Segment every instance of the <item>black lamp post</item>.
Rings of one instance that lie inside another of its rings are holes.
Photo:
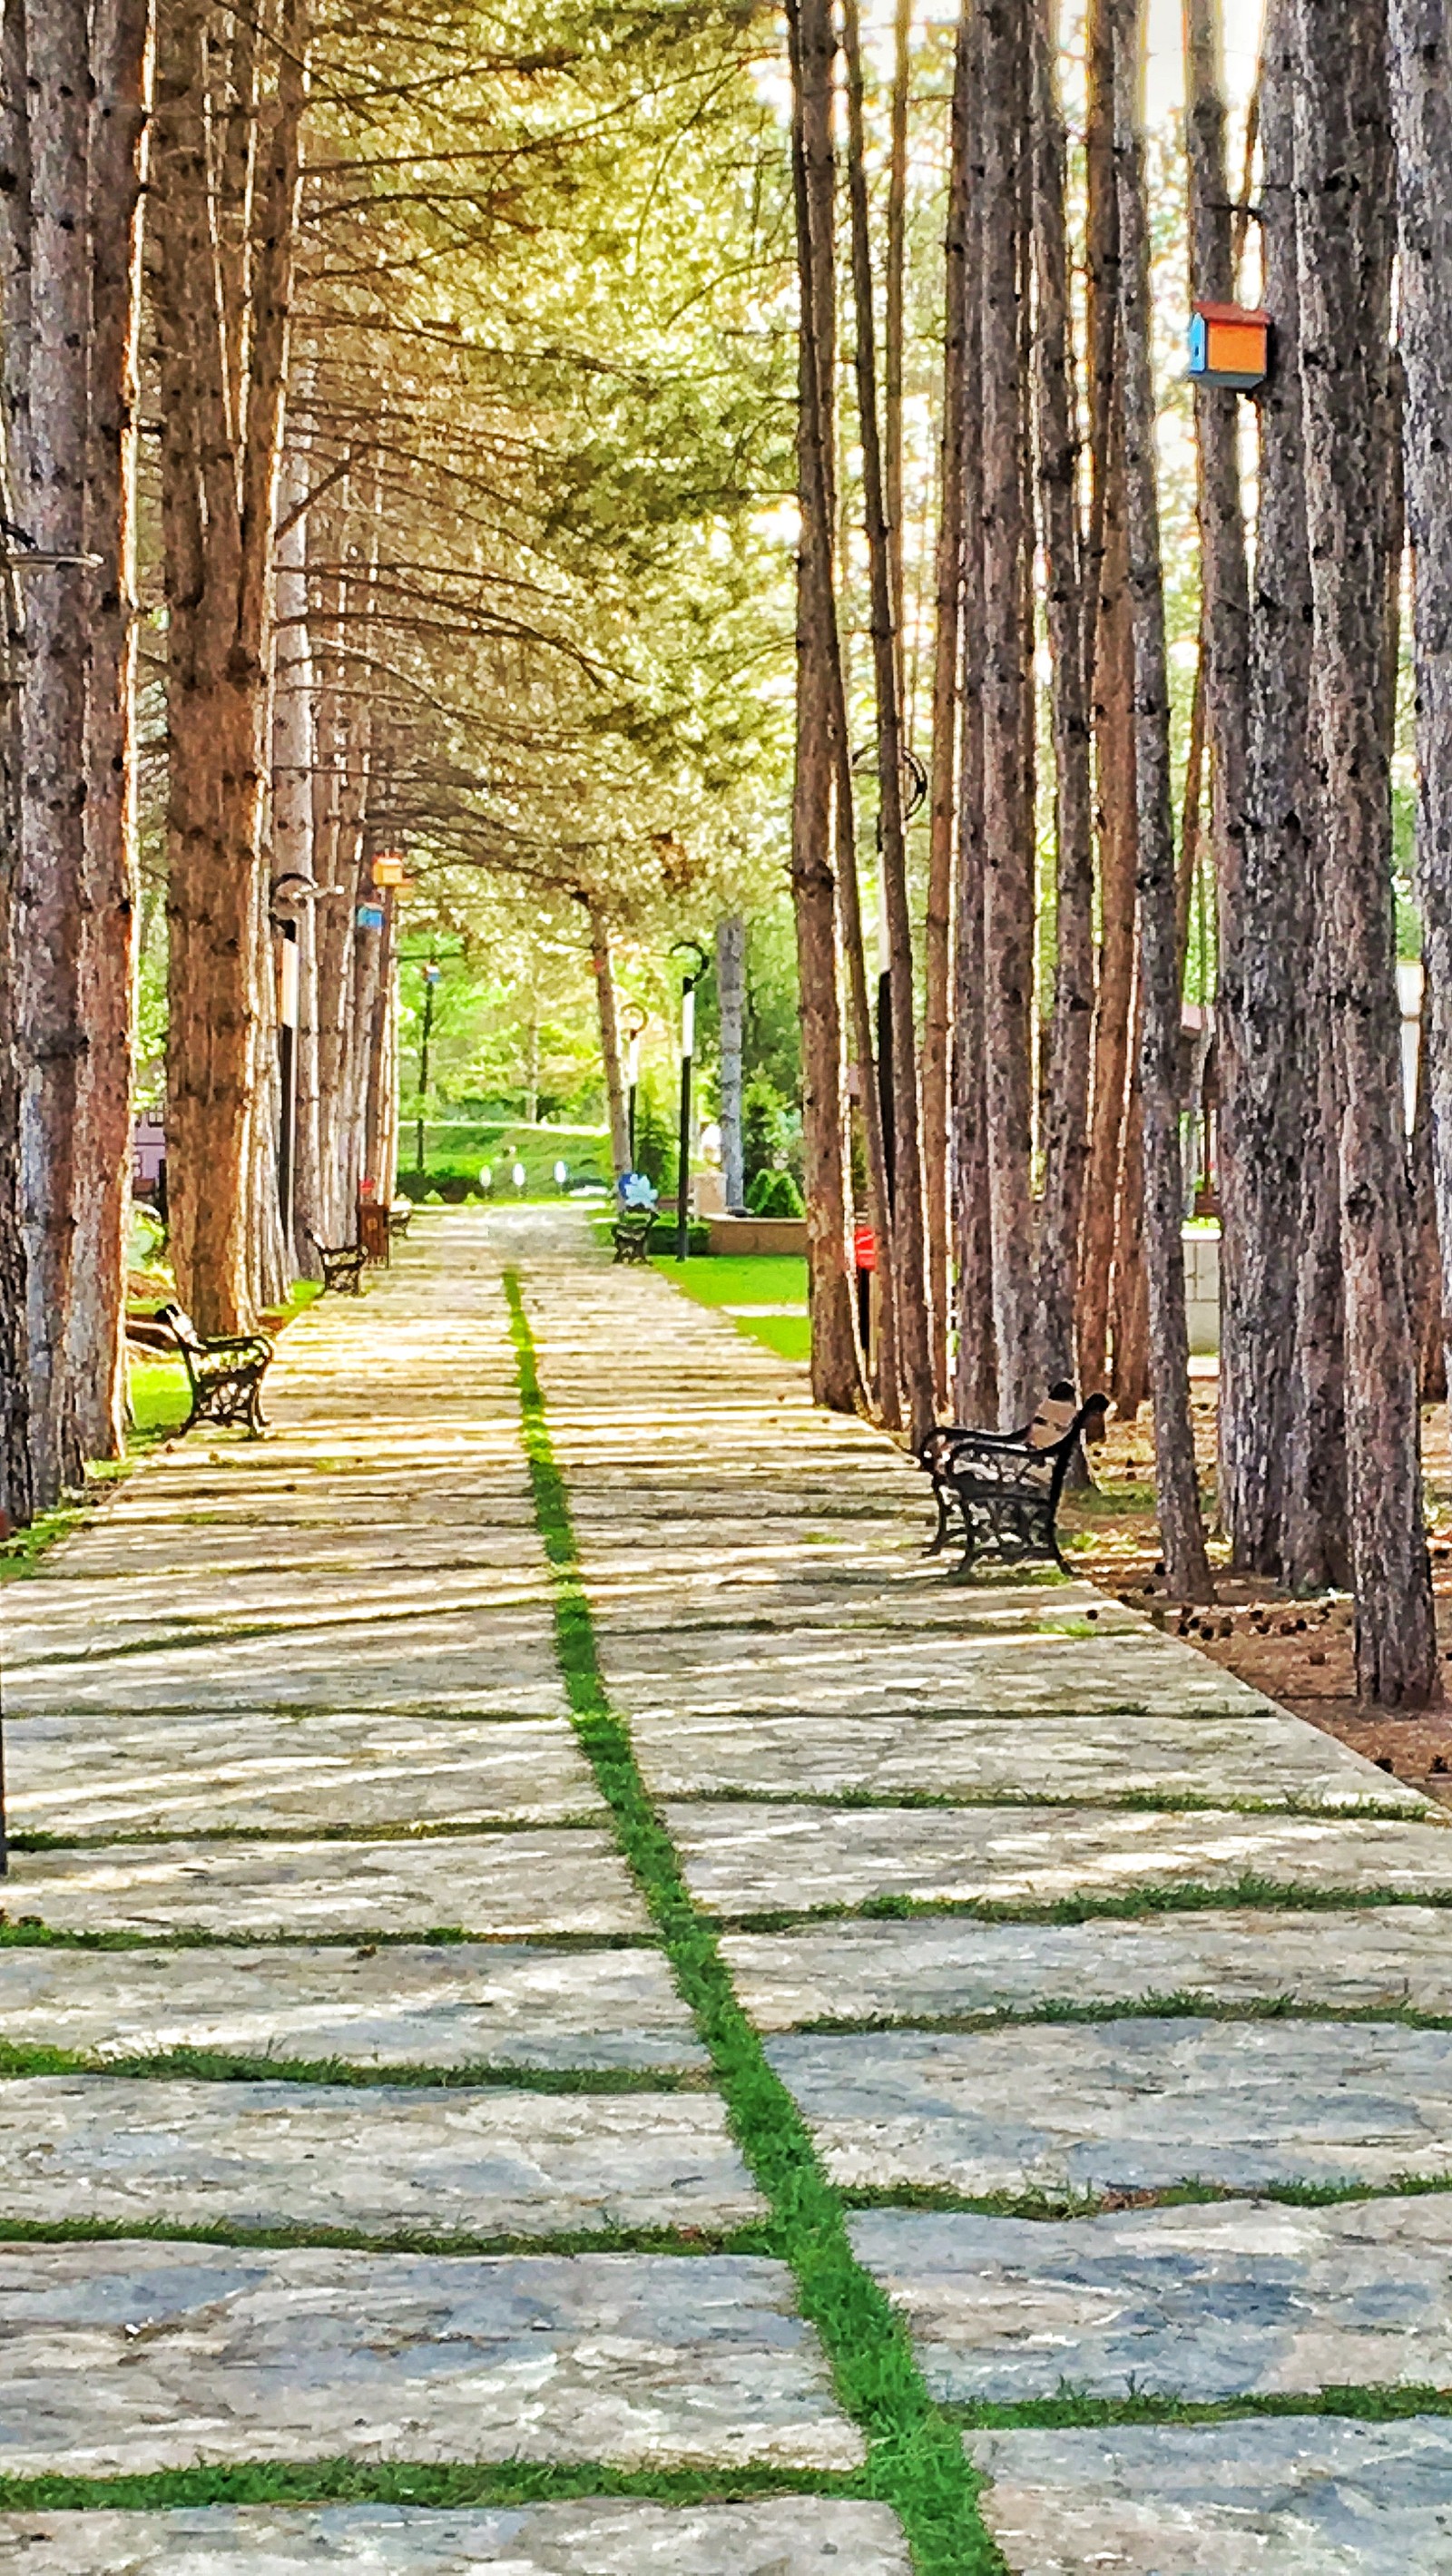
[[[428,1089],[430,1048],[436,989],[441,977],[441,969],[437,962],[430,960],[422,965],[424,991],[420,1045],[419,1108],[416,1126],[416,1147],[415,1168],[421,1174],[425,1167],[425,1141],[426,1097]]]
[[[648,1024],[648,1016],[637,1008],[632,1008],[627,1017],[624,1029],[627,1044],[628,1144],[629,1164],[632,1171],[636,1168],[636,1129],[641,1039]]]
[[[676,1258],[683,1262],[688,1254],[689,1220],[692,1077],[694,1048],[695,986],[709,965],[706,952],[695,939],[674,942],[670,954],[688,954],[697,961],[684,976],[682,1004],[680,1131],[679,1138]]]

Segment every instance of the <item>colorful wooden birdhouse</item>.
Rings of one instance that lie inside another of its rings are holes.
[[[1189,375],[1193,382],[1252,390],[1265,379],[1268,368],[1270,317],[1266,312],[1223,303],[1201,302],[1194,307],[1189,332]]]

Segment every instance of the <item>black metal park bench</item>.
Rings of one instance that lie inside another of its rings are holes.
[[[367,1256],[361,1243],[343,1246],[326,1246],[309,1227],[308,1235],[322,1266],[324,1290],[357,1296],[361,1293],[361,1277]]]
[[[613,1261],[622,1264],[644,1264],[648,1255],[657,1218],[654,1210],[627,1210],[612,1225]]]
[[[1108,1398],[1096,1393],[1070,1413],[1074,1390],[1063,1383],[1052,1388],[1046,1405],[1029,1425],[1006,1435],[958,1425],[940,1426],[923,1442],[917,1454],[934,1487],[939,1522],[928,1553],[940,1553],[949,1541],[955,1512],[963,1537],[963,1555],[954,1574],[964,1578],[983,1554],[992,1551],[1006,1564],[1052,1563],[1068,1573],[1057,1538],[1057,1512],[1069,1466],[1087,1426],[1107,1412]]]
[[[191,1394],[191,1409],[182,1430],[189,1430],[204,1419],[222,1427],[241,1423],[256,1437],[267,1427],[261,1401],[262,1384],[275,1352],[272,1340],[263,1333],[203,1337],[185,1311],[173,1303],[158,1309],[156,1322],[165,1329],[185,1362]]]

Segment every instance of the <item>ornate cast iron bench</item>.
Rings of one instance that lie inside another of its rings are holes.
[[[959,1515],[965,1549],[955,1574],[965,1577],[981,1554],[993,1549],[1004,1563],[1052,1562],[1068,1573],[1057,1540],[1056,1516],[1068,1468],[1087,1425],[1107,1412],[1107,1397],[1096,1393],[1075,1409],[1073,1387],[1056,1383],[1031,1423],[1008,1435],[949,1424],[931,1432],[917,1454],[933,1483],[939,1522],[928,1553],[940,1553],[949,1540],[952,1512]]]
[[[265,1333],[202,1337],[185,1311],[173,1303],[159,1308],[156,1321],[164,1327],[185,1361],[191,1393],[191,1409],[182,1430],[189,1430],[204,1420],[223,1426],[242,1423],[256,1437],[267,1427],[261,1404],[262,1383],[274,1354],[274,1343]]]
[[[325,1246],[309,1227],[308,1236],[322,1264],[324,1290],[353,1295],[360,1294],[361,1275],[367,1256],[361,1243],[333,1247]]]
[[[411,1201],[404,1200],[390,1205],[388,1212],[388,1225],[390,1238],[406,1239],[412,1215],[414,1211]]]
[[[632,1210],[622,1214],[611,1227],[615,1262],[625,1264],[645,1264],[657,1218],[654,1210]]]

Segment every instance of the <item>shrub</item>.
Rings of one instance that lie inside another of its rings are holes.
[[[747,1206],[751,1214],[767,1219],[800,1219],[804,1213],[804,1205],[801,1194],[790,1173],[784,1170],[765,1169],[759,1172],[747,1192]]]
[[[765,1075],[758,1073],[746,1084],[742,1098],[742,1135],[743,1169],[748,1205],[754,1207],[751,1191],[759,1176],[776,1170],[785,1145],[785,1105],[779,1092]]]

